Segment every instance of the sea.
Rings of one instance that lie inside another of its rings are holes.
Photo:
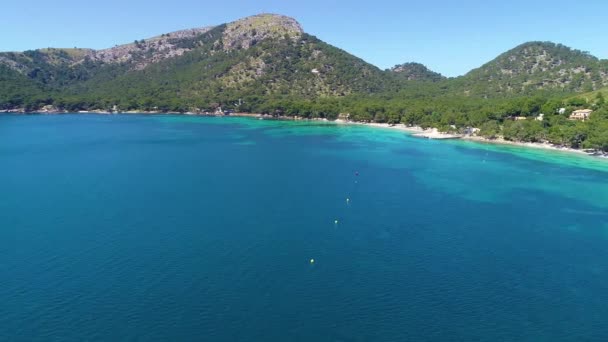
[[[555,341],[608,341],[608,160],[562,152],[461,141],[422,140],[400,130],[316,121],[277,121],[248,118],[123,114],[116,115],[68,114],[64,115],[0,115],[0,341]]]

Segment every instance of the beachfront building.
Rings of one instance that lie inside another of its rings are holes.
[[[577,110],[573,111],[569,118],[572,120],[580,120],[584,121],[587,120],[592,112],[592,110],[590,109],[580,109],[582,110]]]

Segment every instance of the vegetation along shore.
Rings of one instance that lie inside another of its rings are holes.
[[[331,122],[338,124],[355,125],[361,125],[370,127],[404,131],[415,137],[428,139],[445,140],[458,139],[490,144],[507,145],[567,152],[599,157],[608,158],[608,153],[600,150],[592,149],[581,149],[573,148],[561,145],[557,145],[547,142],[527,142],[508,140],[502,137],[486,137],[479,134],[479,129],[471,129],[466,133],[454,133],[442,132],[435,128],[424,128],[420,126],[410,126],[400,123],[394,124],[371,122],[354,121],[341,119],[330,120],[326,118],[308,118],[297,116],[281,116],[257,113],[201,113],[187,112],[183,113],[177,112],[141,111],[133,111],[121,113],[100,110],[88,111],[82,111],[77,113],[58,111],[26,112],[22,110],[10,112],[16,114],[118,114],[122,115],[137,114],[145,114],[149,115],[160,114],[187,115],[222,117],[243,117],[267,120],[285,120],[292,121],[307,120]]]
[[[430,138],[456,138],[577,150],[601,154],[608,150],[608,63],[588,53],[550,42],[526,42],[460,77],[447,78],[415,62],[402,63],[386,70],[382,70],[305,32],[296,19],[276,14],[261,14],[225,24],[167,33],[102,50],[79,48],[49,48],[19,52],[0,52],[0,112],[165,113],[215,114],[260,113],[271,117],[340,120],[365,123],[436,129],[422,133]]]

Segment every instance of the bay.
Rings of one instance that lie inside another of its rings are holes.
[[[416,139],[401,131],[319,122],[291,122],[233,118],[150,115],[4,115],[0,117],[0,299],[0,340],[15,341],[203,340],[208,341],[430,341],[605,341],[608,337],[608,201],[608,162],[584,156],[456,141],[444,142]]]

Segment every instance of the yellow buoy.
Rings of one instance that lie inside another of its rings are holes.
[[[346,202],[349,202],[351,200],[348,198],[347,197]]]
[[[310,263],[313,264],[315,263],[315,260],[314,259],[310,259]]]
[[[338,224],[338,220],[335,220],[335,224]]]

